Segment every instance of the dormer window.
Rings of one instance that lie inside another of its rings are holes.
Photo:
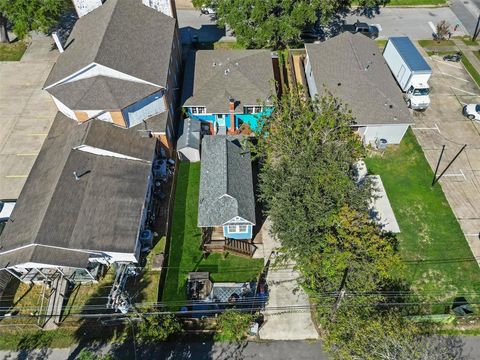
[[[196,106],[198,107],[190,107],[190,110],[191,114],[205,114],[206,112],[206,107],[200,106]]]
[[[244,106],[244,113],[247,114],[252,114],[261,113],[262,111],[262,106]]]

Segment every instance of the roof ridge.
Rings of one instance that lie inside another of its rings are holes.
[[[95,55],[93,58],[93,62],[95,62],[96,63],[99,52],[105,40],[105,36],[107,32],[107,30],[110,26],[112,21],[113,18],[114,20],[114,15],[117,10],[117,5],[118,5],[120,1],[118,0],[109,0],[108,2],[107,0],[107,5],[111,3],[113,8],[109,14],[108,20],[106,26],[104,26],[103,34],[101,36],[101,40],[98,47],[96,48]],[[98,9],[99,9],[106,4],[102,4]]]

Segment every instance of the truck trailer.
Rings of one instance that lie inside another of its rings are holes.
[[[425,110],[430,104],[429,92],[430,92],[428,81],[433,71],[408,37],[390,37],[388,41],[383,53],[384,58],[392,73],[404,94],[408,107],[417,110]]]

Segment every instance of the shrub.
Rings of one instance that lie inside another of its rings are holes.
[[[250,324],[253,319],[253,315],[249,313],[243,312],[236,310],[227,310],[218,317],[217,330],[217,334],[215,335],[215,339],[221,341],[238,341],[242,340],[247,336],[247,332],[250,328]]]

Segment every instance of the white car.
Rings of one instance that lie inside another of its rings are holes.
[[[201,7],[200,11],[201,11],[202,14],[207,15],[215,15],[216,13],[214,9],[210,7]]]
[[[9,219],[12,213],[16,203],[14,202],[6,202],[0,201],[0,221],[5,221]]]
[[[480,121],[480,104],[468,104],[463,107],[463,115],[472,120]]]

